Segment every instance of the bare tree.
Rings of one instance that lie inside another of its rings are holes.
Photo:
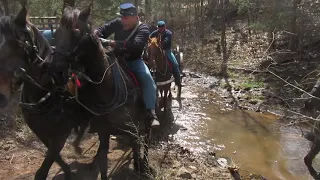
[[[289,48],[292,51],[296,51],[298,46],[298,41],[297,24],[297,10],[298,6],[301,2],[301,0],[293,0],[292,12],[292,16],[290,24],[291,33],[293,33],[290,35]]]
[[[1,0],[2,5],[4,10],[4,14],[7,15],[11,14],[10,13],[10,10],[8,2],[8,0]]]

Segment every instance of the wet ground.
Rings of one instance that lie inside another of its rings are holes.
[[[176,113],[179,105],[173,100],[173,111],[176,116],[176,124],[183,126],[173,138],[184,147],[190,148],[192,152],[205,154],[214,153],[218,156],[229,157],[241,168],[240,174],[243,175],[254,173],[261,174],[264,178],[275,180],[279,179],[296,180],[303,180],[312,179],[309,175],[303,160],[309,149],[309,142],[301,136],[301,130],[297,127],[287,126],[284,120],[270,113],[260,113],[249,111],[235,109],[222,98],[218,96],[215,92],[208,89],[209,85],[216,80],[211,78],[202,76],[201,78],[186,78],[185,81],[188,86],[184,87],[183,103],[184,107],[180,113]],[[319,170],[319,159],[315,159],[314,164]]]
[[[187,72],[188,76],[184,80],[185,86],[183,87],[182,102],[182,109],[177,101],[173,100],[171,112],[167,116],[173,118],[175,123],[167,132],[168,138],[155,142],[162,144],[178,144],[185,152],[189,151],[194,154],[205,159],[209,159],[215,156],[215,159],[222,157],[221,161],[214,161],[223,166],[225,158],[230,165],[230,160],[240,167],[240,174],[249,177],[250,174],[261,174],[264,178],[274,180],[280,179],[295,180],[306,180],[311,179],[303,162],[303,158],[309,149],[309,145],[308,141],[301,137],[301,132],[299,128],[287,126],[285,121],[270,113],[260,113],[235,109],[227,101],[208,87],[217,80],[211,77],[207,77]],[[0,149],[0,179],[7,180],[7,179],[26,180],[33,179],[33,175],[37,169],[41,164],[45,150],[41,143],[31,140],[27,146],[18,145],[14,142],[9,140],[4,142]],[[108,156],[111,162],[109,167],[114,175],[114,179],[140,179],[134,176],[127,163],[130,152],[128,148],[119,145],[116,141],[112,141],[109,155]],[[76,168],[82,168],[74,162],[76,161],[88,163],[96,153],[97,145],[93,143],[97,142],[97,137],[87,137],[82,146],[83,150],[88,150],[83,157],[79,157],[74,154],[71,147],[68,143],[62,152],[64,158]],[[187,158],[183,157],[166,164],[166,171],[178,167],[176,172],[171,173],[172,176],[163,176],[164,179],[181,176],[174,174],[179,172],[183,166],[193,179],[212,179],[213,176],[203,176],[199,175],[201,167],[197,164],[186,163]],[[153,163],[159,163],[160,159],[156,157],[167,156],[162,148],[158,150],[159,146],[154,146],[150,157]],[[63,179],[59,174],[59,168],[55,164],[50,173],[50,177],[56,180]],[[82,179],[97,179],[97,172],[93,172],[89,178],[80,175]],[[316,159],[314,163],[320,171],[320,160]],[[218,179],[230,179],[229,175],[220,175]],[[176,154],[181,152],[174,151],[172,154]],[[194,158],[190,161],[195,162]],[[123,169],[122,166],[127,167]]]

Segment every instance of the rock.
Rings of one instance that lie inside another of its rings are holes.
[[[195,171],[197,170],[197,167],[193,166],[189,166],[189,168]]]
[[[186,168],[183,167],[178,170],[178,175],[177,173],[178,177],[180,177],[184,179],[192,179],[192,174],[189,172],[188,172]]]
[[[181,163],[178,161],[174,161],[172,166],[173,168],[177,168],[181,166]]]
[[[251,104],[256,105],[258,102],[258,100],[254,99],[252,99],[248,102]]]
[[[3,150],[7,151],[11,149],[9,148],[12,147],[8,144],[7,144],[3,146]]]
[[[10,160],[12,158],[10,156],[6,156],[5,159],[6,160]]]
[[[110,138],[112,140],[116,140],[117,139],[116,136],[111,135]]]
[[[227,167],[228,165],[227,159],[223,158],[219,158],[217,161],[219,165],[223,167]]]
[[[186,131],[188,129],[185,127],[181,127],[180,130],[182,131]]]

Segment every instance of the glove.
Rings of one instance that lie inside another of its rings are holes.
[[[110,46],[111,44],[111,40],[106,39],[102,38],[99,38],[103,46]]]

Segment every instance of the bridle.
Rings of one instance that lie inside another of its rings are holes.
[[[167,74],[168,68],[168,64],[166,62],[166,57],[163,50],[159,44],[155,42],[154,42],[150,39],[151,42],[149,42],[148,47],[148,48],[152,46],[153,45],[155,45],[157,49],[158,47],[160,51],[160,52],[162,55],[162,60],[165,61],[165,68],[166,66],[164,73],[160,71],[157,67],[157,62],[154,58],[153,61],[154,61],[153,63],[154,67],[151,67],[156,71],[157,71],[163,76],[165,76]],[[158,41],[161,41],[161,36],[158,38],[156,38],[160,40]],[[152,53],[148,54],[151,55],[151,54]]]
[[[31,65],[35,64],[39,62],[44,62],[44,60],[40,57],[38,49],[35,42],[36,41],[34,32],[32,29],[31,25],[27,24],[25,29],[17,31],[15,31],[16,41],[19,47],[23,49],[23,52],[25,56],[24,60],[26,61],[27,67],[29,69],[31,69]],[[0,68],[0,72],[5,72],[9,74],[13,74],[15,77],[20,78],[23,80],[27,81],[41,89],[46,91],[50,91],[49,90],[43,87],[36,82],[31,76],[27,75],[26,71],[24,68],[20,67],[16,67],[12,69],[4,68]],[[11,84],[12,88],[13,84]],[[20,35],[25,35],[23,36]]]

